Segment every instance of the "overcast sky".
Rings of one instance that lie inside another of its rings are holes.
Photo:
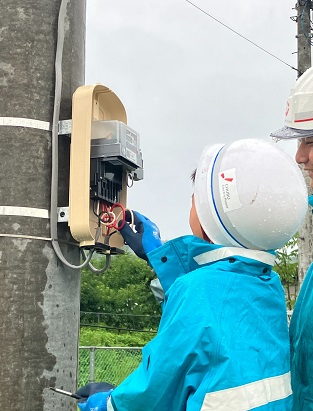
[[[207,144],[221,142],[226,143],[242,138],[268,138],[270,133],[283,125],[286,100],[297,73],[285,64],[266,53],[225,27],[184,0],[87,0],[86,80],[86,84],[100,83],[112,89],[122,101],[127,111],[128,125],[140,133],[142,151],[144,162],[144,180],[136,183],[128,192],[128,206],[144,214],[157,223],[164,240],[191,233],[188,222],[192,186],[189,176],[196,166],[203,149]],[[296,23],[289,18],[295,14],[294,0],[256,1],[244,0],[230,1],[192,0],[196,5],[212,16],[293,67],[297,67]],[[293,155],[294,143],[278,143]]]

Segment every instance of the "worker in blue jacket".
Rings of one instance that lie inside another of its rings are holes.
[[[313,321],[312,317],[313,311],[313,265],[311,264],[306,274],[297,299],[290,325],[291,359],[291,367],[292,387],[294,394],[294,400],[293,411],[313,411]],[[296,161],[300,164],[302,164],[310,179],[311,188],[313,188],[313,68],[310,68],[301,75],[293,87],[288,98],[285,116],[285,126],[271,134],[275,138],[284,140],[295,139],[299,140],[298,149],[296,155]],[[313,196],[309,196],[309,204],[313,207]]]
[[[302,176],[295,163],[283,152],[273,145],[262,140],[240,140],[229,145],[206,146],[197,168],[190,214],[190,226],[194,235],[177,238],[162,245],[158,228],[149,219],[137,212],[128,212],[126,217],[128,222],[121,231],[126,242],[139,257],[146,259],[154,269],[164,293],[162,317],[156,337],[143,348],[141,365],[115,389],[90,395],[86,402],[79,404],[80,410],[115,411],[187,411],[291,411],[292,405],[288,327],[284,292],[278,276],[272,269],[275,259],[274,249],[281,247],[298,229],[304,219],[306,211],[306,187]],[[274,162],[273,168],[264,166],[264,158]]]

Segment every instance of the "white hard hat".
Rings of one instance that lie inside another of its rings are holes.
[[[196,172],[194,197],[196,209],[201,226],[209,238],[216,244],[262,250],[274,250],[283,246],[299,229],[303,224],[307,210],[307,190],[303,176],[296,163],[283,151],[274,144],[260,139],[244,139],[227,145],[219,144],[207,146],[203,152]]]
[[[291,139],[298,138],[313,137],[313,67],[311,67],[300,76],[291,90],[287,101],[285,113],[285,126],[282,128],[272,133],[270,136],[281,139]]]

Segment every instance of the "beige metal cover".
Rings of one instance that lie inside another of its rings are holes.
[[[89,246],[95,244],[95,236],[98,223],[97,217],[93,214],[93,202],[90,198],[90,162],[91,132],[92,122],[95,120],[116,120],[121,121],[127,124],[127,118],[125,109],[122,103],[115,93],[108,88],[99,84],[79,87],[73,95],[72,108],[72,126],[70,160],[70,179],[69,202],[69,225],[72,235],[80,244],[80,246]],[[120,196],[120,202],[125,208],[126,204],[127,178],[126,173],[123,177],[123,187]],[[123,238],[118,234],[112,236],[111,246],[120,247],[123,245]],[[104,238],[100,237],[98,241],[103,242]]]

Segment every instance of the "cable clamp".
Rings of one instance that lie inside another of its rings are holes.
[[[58,222],[68,222],[69,218],[69,207],[59,207],[57,208],[58,218]]]
[[[54,239],[50,237],[35,236],[29,235],[18,234],[0,233],[0,238],[8,238],[21,239],[38,240],[47,241],[53,243],[53,242],[57,242],[61,244],[72,245],[70,246],[80,247],[78,243],[74,243],[70,241],[62,240],[58,239]]]
[[[11,216],[17,216],[28,217],[48,219],[50,218],[50,211],[46,209],[34,208],[28,207],[6,206],[0,206],[0,215]],[[69,207],[57,207],[57,217],[58,215],[57,222],[68,222]]]
[[[58,122],[58,134],[61,135],[70,135],[72,130],[72,120],[62,120]]]
[[[7,206],[0,206],[0,215],[13,216],[33,217],[38,218],[42,218],[49,219],[49,210],[45,209],[27,207]]]
[[[50,122],[47,122],[39,120],[26,118],[12,117],[0,117],[0,126],[22,127],[38,129],[47,131],[51,131],[51,127]]]
[[[47,237],[35,236],[27,235],[17,234],[13,234],[3,233],[5,234],[0,233],[0,238],[3,237],[11,238],[22,239],[39,240],[48,241],[52,241],[52,238]]]

